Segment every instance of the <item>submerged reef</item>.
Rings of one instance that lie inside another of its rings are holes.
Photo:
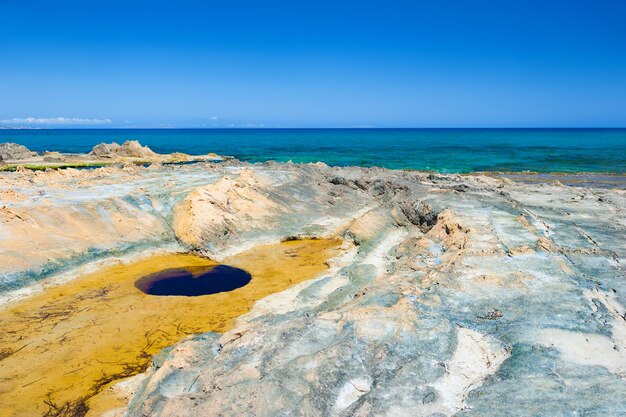
[[[258,245],[301,238],[341,238],[345,243],[321,275],[259,300],[224,333],[200,333],[161,351],[144,374],[136,377],[127,392],[128,405],[108,415],[148,416],[291,415],[382,416],[432,416],[625,415],[626,390],[626,192],[622,189],[579,187],[540,183],[525,184],[481,175],[457,176],[356,167],[332,168],[322,164],[249,164],[229,160],[221,164],[112,168],[78,171],[4,173],[0,193],[0,282],[7,294],[18,294],[22,285],[46,282],[40,280],[87,261],[96,261],[114,252],[118,256],[170,245],[192,250],[219,262]]]

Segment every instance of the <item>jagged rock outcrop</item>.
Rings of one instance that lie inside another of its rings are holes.
[[[437,218],[437,213],[434,212],[431,207],[426,204],[419,202],[405,203],[400,206],[403,213],[412,224],[418,226],[423,232],[427,232],[429,230],[435,225]]]
[[[27,159],[38,155],[34,152],[30,151],[29,149],[22,145],[15,143],[8,142],[6,143],[0,143],[0,161],[13,161]]]

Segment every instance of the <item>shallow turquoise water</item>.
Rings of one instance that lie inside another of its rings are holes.
[[[0,142],[11,141],[22,144],[36,151],[55,150],[66,152],[88,152],[96,143],[135,139],[159,152],[179,151],[194,154],[213,152],[252,162],[260,162],[269,160],[303,162],[323,161],[331,165],[353,165],[452,172],[500,171],[575,172],[595,172],[626,173],[626,129],[134,129],[10,130],[0,130]]]

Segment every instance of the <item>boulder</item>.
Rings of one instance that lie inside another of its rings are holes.
[[[109,158],[117,155],[120,148],[120,145],[114,142],[109,144],[103,143],[94,146],[92,150],[89,155],[98,157],[103,158]]]
[[[120,156],[133,157],[145,158],[146,157],[153,157],[158,155],[146,146],[141,146],[138,141],[126,141],[119,150]]]
[[[25,146],[14,143],[0,143],[0,161],[5,161],[20,160],[30,158],[38,155],[36,153],[31,151],[27,148]]]
[[[158,155],[146,146],[142,146],[138,141],[127,141],[120,145],[114,142],[109,144],[103,143],[96,145],[89,154],[89,155],[101,158],[126,157],[145,158],[151,158]]]

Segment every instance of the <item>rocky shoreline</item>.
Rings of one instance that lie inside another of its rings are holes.
[[[622,398],[626,398],[626,192],[621,188],[572,187],[556,183],[524,183],[482,175],[449,175],[355,167],[335,168],[320,164],[249,164],[235,160],[164,166],[158,158],[148,167],[128,164],[87,170],[66,169],[45,172],[22,170],[0,173],[0,289],[12,292],[104,257],[123,256],[174,244],[218,261],[258,245],[300,238],[339,238],[348,244],[343,252],[328,262],[331,268],[320,276],[260,300],[226,334],[204,333],[170,347],[154,358],[150,371],[117,388],[128,400],[128,406],[113,413],[132,416],[288,415],[423,416],[460,415],[623,415],[626,411]],[[121,159],[119,148],[100,150]]]
[[[23,168],[34,170],[40,170],[66,168],[76,168],[99,167],[115,164],[125,164],[180,163],[207,161],[221,161],[227,158],[212,153],[205,155],[190,155],[178,152],[169,154],[158,154],[146,146],[142,146],[138,141],[129,140],[120,145],[116,143],[103,143],[96,145],[88,154],[76,154],[62,153],[55,151],[47,151],[40,154],[32,151],[22,145],[14,143],[0,143],[0,171],[12,171]]]

